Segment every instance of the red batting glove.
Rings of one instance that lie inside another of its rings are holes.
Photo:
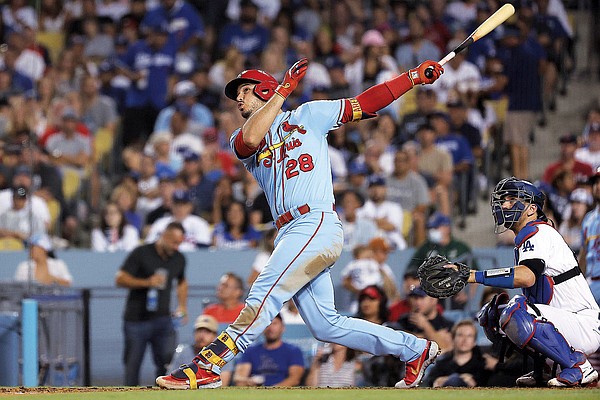
[[[411,69],[408,72],[408,76],[413,84],[413,86],[419,84],[430,84],[436,81],[441,75],[444,71],[443,67],[438,63],[434,61],[428,60],[419,65],[417,68]],[[432,77],[428,78],[425,74],[425,70],[429,68],[432,73]]]
[[[302,58],[293,65],[286,73],[284,77],[283,81],[275,90],[276,93],[285,99],[290,95],[293,90],[295,90],[299,83],[306,73],[308,66],[308,61],[306,58]]]

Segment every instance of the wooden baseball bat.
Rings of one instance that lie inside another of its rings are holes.
[[[516,12],[513,4],[505,4],[489,17],[473,31],[474,32],[452,51],[439,61],[439,65],[443,65],[452,59],[460,52],[478,40],[486,35],[498,26],[504,22]],[[433,77],[433,67],[428,67],[425,71],[425,75],[428,79]]]

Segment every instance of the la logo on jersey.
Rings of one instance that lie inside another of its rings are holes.
[[[532,251],[534,250],[534,246],[528,239],[523,246],[523,252]]]

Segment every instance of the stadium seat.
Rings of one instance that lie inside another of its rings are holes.
[[[37,42],[45,46],[48,50],[50,54],[50,57],[53,63],[56,63],[58,60],[60,52],[63,50],[65,41],[65,34],[62,32],[36,32],[36,38]]]
[[[24,250],[24,245],[22,241],[15,238],[0,238],[0,251],[19,251]]]

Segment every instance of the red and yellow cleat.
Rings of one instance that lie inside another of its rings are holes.
[[[410,362],[406,362],[406,370],[405,377],[394,386],[397,388],[412,388],[418,386],[423,378],[424,373],[427,367],[432,364],[441,352],[437,343],[433,341],[428,341],[425,349],[420,357]]]
[[[219,375],[198,365],[197,361],[195,358],[192,363],[183,365],[169,375],[156,377],[156,384],[162,388],[180,390],[194,389],[217,388],[221,386],[221,379]]]

